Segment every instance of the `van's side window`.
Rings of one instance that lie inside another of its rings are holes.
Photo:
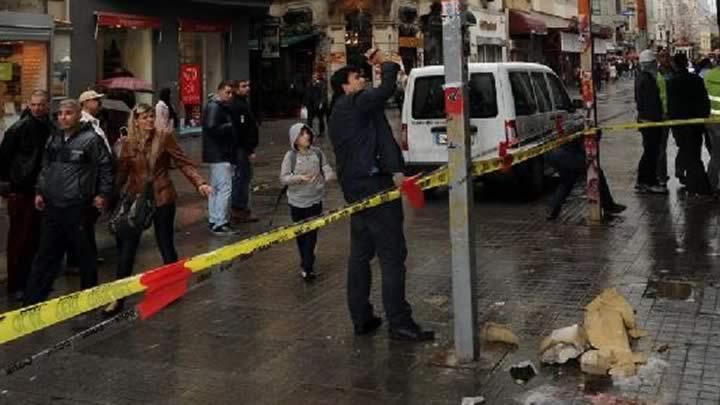
[[[498,113],[495,79],[492,73],[473,73],[468,84],[469,88],[469,106],[471,118],[491,118],[496,117]]]
[[[533,92],[530,77],[527,72],[509,72],[509,77],[511,84],[515,107],[516,116],[530,115],[537,112],[537,108],[533,94]]]
[[[549,83],[555,108],[557,110],[571,111],[571,102],[569,97],[562,84],[558,78],[553,74],[547,74],[548,83]]]
[[[442,119],[446,118],[443,86],[445,82],[444,76],[428,76],[415,79],[412,104],[412,119]],[[496,117],[498,113],[497,99],[494,74],[490,73],[473,73],[468,84],[469,102],[469,112],[471,118],[489,118]]]
[[[531,72],[531,77],[534,90],[536,97],[537,102],[540,112],[548,112],[552,111],[552,107],[550,95],[544,76],[543,72]]]

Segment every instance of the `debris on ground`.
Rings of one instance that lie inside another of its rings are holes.
[[[529,361],[524,361],[510,367],[510,373],[514,381],[519,384],[524,384],[538,374],[537,370],[533,363]]]
[[[484,403],[485,401],[484,397],[480,396],[475,396],[477,397],[464,397],[462,400],[461,405],[475,405]]]
[[[547,384],[537,387],[523,394],[518,398],[516,398],[517,402],[524,405],[567,405],[575,403],[576,392],[564,390],[558,387]]]
[[[670,345],[668,344],[661,344],[656,350],[656,352],[660,353],[664,353],[668,351],[670,349]]]
[[[427,303],[434,306],[439,307],[444,307],[448,305],[449,300],[447,296],[441,295],[433,295],[423,300]]]
[[[487,343],[504,343],[519,346],[519,339],[510,329],[502,325],[491,322],[486,322],[483,326],[480,333],[480,339]]]
[[[635,400],[614,396],[602,393],[594,395],[585,397],[594,405],[641,405],[645,402],[639,402]]]
[[[636,374],[636,363],[640,363],[645,359],[641,356],[633,353],[630,347],[630,338],[644,336],[648,333],[638,328],[635,320],[633,308],[623,296],[613,288],[605,290],[586,306],[585,320],[584,325],[591,346],[597,350],[586,353],[581,359],[581,367],[584,372],[596,374],[601,372],[604,367],[610,375],[631,376]]]
[[[568,360],[577,358],[588,349],[588,339],[585,330],[577,324],[571,326],[554,330],[551,335],[542,340],[540,347],[540,354],[542,363],[557,364],[565,364]]]
[[[639,367],[636,375],[628,377],[620,376],[613,376],[613,385],[625,391],[634,392],[640,389],[641,386],[650,386],[655,387],[660,385],[665,370],[669,367],[669,363],[657,357],[650,357],[645,364]]]

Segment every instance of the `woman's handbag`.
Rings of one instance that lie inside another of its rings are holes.
[[[155,164],[157,159],[159,146],[158,135],[154,135],[152,143],[150,156],[145,155],[148,171],[142,193],[133,194],[128,193],[126,188],[121,194],[120,199],[109,221],[109,228],[111,233],[120,236],[128,234],[137,234],[150,227],[156,210],[154,186],[154,172]]]

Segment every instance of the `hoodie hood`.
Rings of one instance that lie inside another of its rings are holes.
[[[289,140],[291,148],[292,149],[297,151],[297,146],[296,148],[295,143],[300,135],[303,129],[306,128],[310,132],[311,138],[311,146],[315,137],[314,131],[310,127],[303,123],[296,123],[290,127],[289,132]]]

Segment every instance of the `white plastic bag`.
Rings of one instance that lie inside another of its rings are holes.
[[[308,112],[307,107],[303,106],[300,110],[300,119],[303,120],[307,120],[308,118]]]

